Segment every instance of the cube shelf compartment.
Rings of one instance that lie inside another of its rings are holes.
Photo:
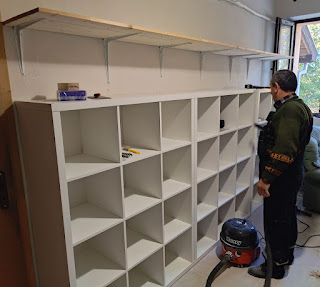
[[[253,134],[253,128],[251,127],[249,128],[245,128],[238,131],[238,135],[237,162],[250,158],[252,154],[254,149]]]
[[[192,168],[191,165],[191,146],[187,146],[173,151],[167,152],[163,154],[163,183],[162,187],[163,191],[163,198],[166,199],[179,193],[191,187]]]
[[[124,180],[124,197],[125,217],[128,218],[137,214],[147,209],[160,202],[162,197],[161,178],[161,163],[160,156],[156,156],[136,162],[123,166]]]
[[[125,273],[126,265],[124,244],[124,228],[123,224],[120,224],[91,239],[79,245],[74,248],[75,260],[77,283],[77,287],[86,287],[90,286],[95,287],[105,286],[117,279]]]
[[[219,188],[218,201],[218,205],[219,207],[223,205],[234,197],[236,193],[236,168],[235,166],[233,167],[228,169],[224,171],[219,174]]]
[[[65,165],[67,181],[71,181],[116,167],[120,161],[120,149],[117,107],[109,107],[107,108],[102,108],[71,111],[61,112],[61,122],[63,141],[63,145],[65,156]]]
[[[259,102],[259,106],[258,121],[262,121],[266,120],[268,115],[271,110],[272,102],[272,97],[270,93],[260,93]]]
[[[217,241],[218,236],[217,232],[218,220],[218,211],[214,211],[216,212],[212,213],[197,224],[197,258],[198,258],[211,248]]]
[[[235,217],[238,218],[246,218],[250,213],[251,208],[250,199],[251,197],[250,190],[248,187],[245,191],[240,194],[237,195],[235,201]]]
[[[209,215],[217,209],[218,205],[219,179],[217,175],[215,176],[210,178],[198,184],[197,189],[197,221],[199,221]]]
[[[140,152],[140,154],[133,153],[133,156],[129,158],[123,158],[122,161],[126,162],[130,162],[152,156],[158,154],[161,149],[160,128],[160,110],[159,103],[150,103],[146,104],[126,105],[120,107],[121,125],[121,143],[122,147],[128,146]]]
[[[234,218],[235,216],[235,201],[234,199],[228,202],[224,205],[218,208],[218,238],[220,238],[220,231],[221,233],[223,223],[229,219]]]
[[[127,258],[128,268],[130,269],[135,266],[154,253],[162,247],[163,239],[163,231],[162,210],[161,203],[136,216],[126,221],[127,247]]]
[[[124,275],[122,276],[118,279],[109,285],[107,286],[110,287],[125,287],[127,286],[127,282],[126,275]]]
[[[253,94],[240,94],[239,97],[239,111],[238,124],[239,128],[254,124],[253,123],[254,117],[254,106],[255,98]]]
[[[175,239],[165,246],[165,285],[169,284],[178,276],[190,266],[192,261],[192,233],[190,229]]]
[[[197,141],[202,141],[218,135],[220,131],[220,116],[219,118],[220,110],[220,97],[210,97],[206,98],[199,98],[197,101],[197,114],[198,112],[197,121],[198,119],[197,126]]]
[[[248,160],[241,162],[237,164],[237,170],[236,189],[236,194],[238,194],[242,192],[249,187],[250,187],[252,164],[251,160],[249,158]]]
[[[71,218],[71,228],[73,245],[76,245],[96,235],[121,222],[123,217],[122,194],[120,168],[111,170],[68,183],[68,188]]]
[[[252,199],[252,203],[251,201],[252,206],[251,210],[252,212],[260,206],[263,202],[263,197],[258,194],[257,184],[254,184],[252,191],[253,189]]]
[[[219,141],[217,137],[211,139],[200,142],[197,145],[197,163],[198,161],[197,170],[197,182],[199,183],[204,180],[218,173],[219,167]]]
[[[161,103],[162,127],[162,150],[167,151],[191,144],[191,100],[181,100],[177,101],[170,101]]]
[[[238,127],[238,116],[239,102],[238,95],[230,95],[226,96],[222,96],[220,99],[220,120],[224,120],[225,126],[224,124],[224,128],[220,129],[220,132],[222,132],[235,129]]]
[[[164,242],[165,244],[171,241],[184,232],[190,228],[192,223],[192,208],[191,204],[192,202],[191,189],[183,192],[169,199],[164,202]]]
[[[161,249],[134,268],[129,271],[129,283],[130,287],[142,287],[146,286],[153,287],[159,287],[164,286],[164,268],[163,249]]]
[[[226,134],[220,136],[219,151],[220,149],[219,166],[219,170],[222,171],[228,168],[236,163],[237,143],[237,133],[235,132],[234,132]]]

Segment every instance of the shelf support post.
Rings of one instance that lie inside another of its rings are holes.
[[[189,44],[191,44],[191,42],[187,42],[179,44],[174,44],[162,46],[159,47],[160,64],[160,75],[162,78],[163,74],[163,52],[165,48],[171,48],[184,45]]]
[[[139,34],[141,33],[132,33],[130,34],[124,35],[107,38],[103,39],[105,54],[106,73],[107,78],[107,82],[109,85],[110,81],[110,76],[109,59],[109,44],[112,40],[113,41],[125,38]]]
[[[17,56],[21,75],[23,76],[24,74],[23,54],[22,49],[22,30],[34,24],[43,20],[44,19],[37,19],[32,21],[19,25],[13,27],[14,34],[14,38]]]
[[[248,80],[250,66],[251,60],[250,58],[247,58],[247,78]]]

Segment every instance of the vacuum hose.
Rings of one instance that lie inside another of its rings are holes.
[[[267,232],[265,231],[266,250],[267,256],[267,268],[265,282],[264,287],[269,287],[271,283],[272,274],[273,270],[273,262],[271,250],[270,244],[268,240]]]
[[[216,266],[211,272],[208,277],[206,284],[206,287],[211,287],[213,281],[215,276],[224,265],[233,258],[233,254],[230,252],[226,252],[226,254],[223,258]]]

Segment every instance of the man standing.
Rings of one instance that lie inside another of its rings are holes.
[[[273,263],[273,268],[272,277],[278,279],[283,278],[285,273],[284,266],[292,264],[294,257],[293,253],[297,237],[296,200],[297,193],[302,183],[303,175],[303,156],[306,145],[309,141],[313,123],[313,117],[311,111],[295,93],[297,86],[297,80],[295,74],[288,70],[280,70],[274,74],[271,80],[271,93],[275,104],[276,112],[270,112],[268,119],[268,123],[260,133],[258,149],[258,154],[260,160],[258,190],[259,195],[264,197],[264,226],[266,238],[270,244]],[[266,262],[259,266],[249,268],[248,273],[253,276],[265,279],[267,266]]]

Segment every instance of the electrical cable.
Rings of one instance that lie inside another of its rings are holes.
[[[320,246],[306,246],[305,244],[313,237],[319,237],[320,235],[320,234],[315,234],[317,235],[312,235],[308,237],[308,238],[305,242],[305,243],[301,245],[297,244],[295,246],[303,248],[320,248]]]

